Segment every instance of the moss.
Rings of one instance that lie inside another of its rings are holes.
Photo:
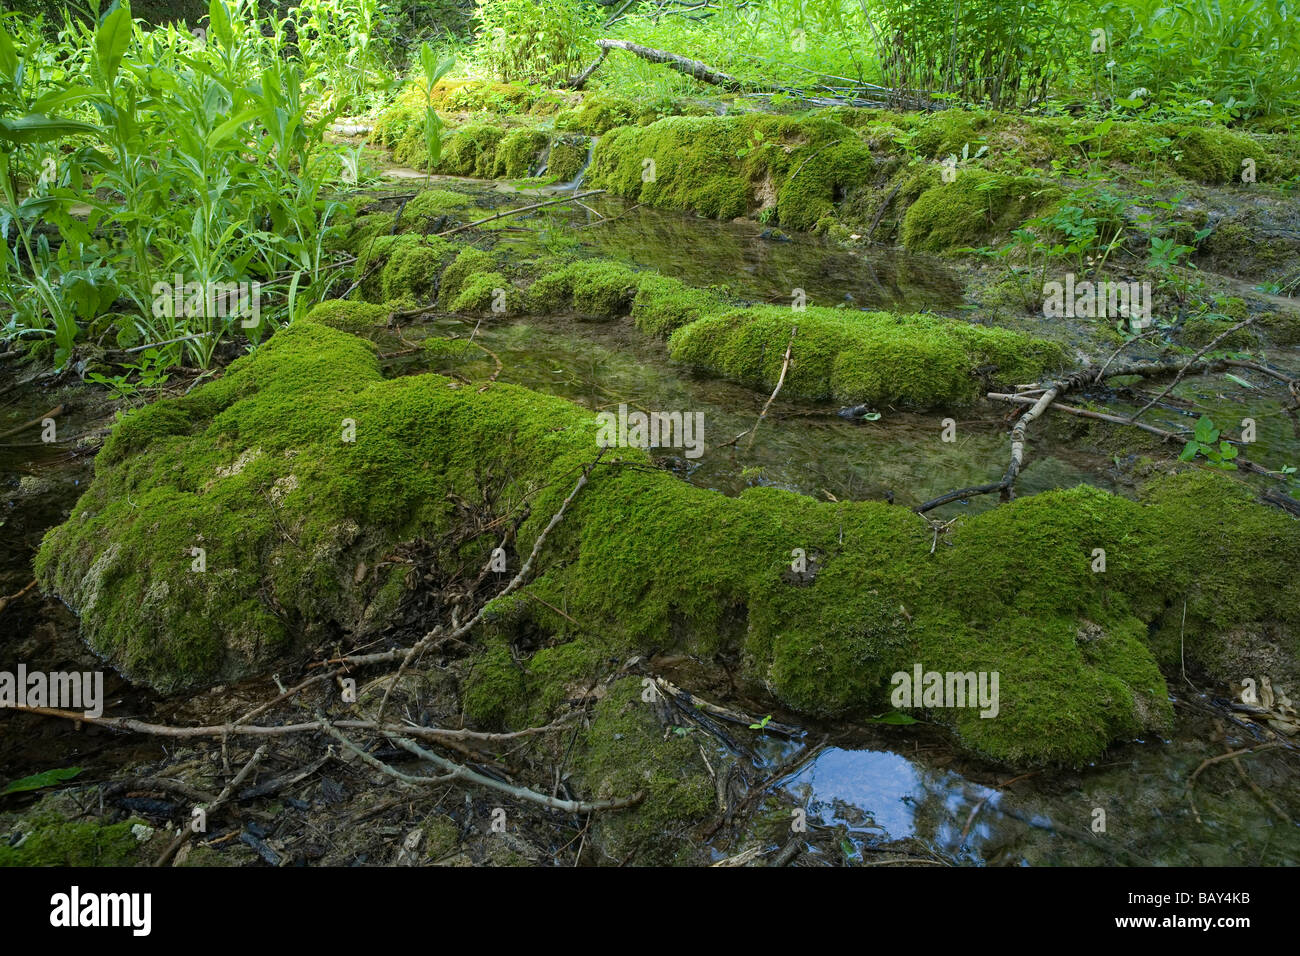
[[[582,640],[574,641],[538,651],[530,660],[527,666],[530,699],[533,703],[529,721],[536,726],[545,723],[560,714],[567,700],[579,700],[594,689],[602,668],[600,648]],[[558,614],[553,626],[560,628],[566,623]]]
[[[475,273],[461,283],[449,306],[450,311],[457,312],[509,314],[520,312],[522,300],[517,290],[505,275],[495,272]]]
[[[427,222],[440,216],[463,209],[472,202],[471,198],[460,193],[442,189],[426,189],[421,191],[405,205],[402,211],[401,222],[402,227],[421,228]]]
[[[1104,141],[1104,145],[1110,148],[1114,159],[1146,165],[1163,162],[1185,178],[1204,183],[1217,184],[1236,179],[1241,175],[1243,159],[1254,158],[1266,178],[1272,166],[1272,153],[1250,136],[1218,127],[1189,126],[1171,123],[1128,123],[1115,126]]]
[[[574,181],[586,164],[590,148],[590,141],[581,137],[560,137],[555,140],[551,146],[547,159],[547,174],[559,182],[566,183]]]
[[[593,259],[574,262],[543,275],[533,283],[529,295],[531,307],[541,313],[571,311],[586,315],[608,317],[626,314],[637,290],[637,275],[626,266],[609,260]]]
[[[1152,480],[1143,491],[1160,566],[1168,570],[1164,588],[1174,597],[1161,610],[1153,628],[1153,645],[1162,662],[1174,667],[1182,651],[1189,663],[1230,662],[1235,655],[1231,634],[1244,627],[1272,633],[1293,662],[1300,654],[1300,631],[1293,625],[1278,629],[1274,622],[1293,620],[1300,611],[1300,582],[1290,570],[1300,565],[1300,533],[1295,520],[1278,520],[1277,513],[1259,506],[1250,487],[1223,473],[1195,467],[1185,472]],[[1211,672],[1220,679],[1240,680],[1247,670],[1222,664]]]
[[[343,248],[355,255],[361,256],[367,253],[372,243],[380,237],[392,234],[395,230],[397,222],[396,212],[381,212],[360,217],[350,226]]]
[[[380,235],[358,246],[355,273],[360,279],[360,293],[366,299],[373,301],[405,300],[424,303],[430,298],[441,269],[450,259],[457,247],[438,237],[407,233],[396,235]]]
[[[974,370],[994,366],[998,381],[1034,381],[1044,372],[1065,365],[1065,356],[1059,345],[1003,329],[981,327],[935,317],[869,313],[813,307],[801,312],[778,307],[762,307],[709,316],[676,330],[668,342],[673,358],[765,390],[773,387],[779,376],[793,324],[798,327],[784,389],[786,395],[851,403],[904,404],[923,408],[959,404],[975,399],[981,383]]]
[[[436,861],[446,856],[456,849],[460,840],[460,830],[456,823],[447,815],[435,813],[423,825],[425,855],[431,861]]]
[[[1282,309],[1264,313],[1256,323],[1276,346],[1292,346],[1300,344],[1300,312],[1293,310]]]
[[[1188,317],[1183,323],[1179,331],[1178,338],[1183,345],[1198,347],[1207,345],[1220,335],[1232,329],[1236,322],[1224,316],[1211,314]],[[1223,348],[1249,348],[1257,343],[1257,336],[1251,328],[1244,328],[1232,333],[1220,343]]]
[[[1027,219],[1040,215],[1062,195],[1058,188],[1037,179],[993,173],[978,169],[960,170],[954,182],[933,185],[921,192],[903,217],[901,236],[904,247],[911,251],[941,252],[982,245],[990,240],[1005,236]]]
[[[58,813],[38,812],[16,825],[27,836],[16,847],[0,842],[0,867],[20,866],[101,867],[131,866],[136,864],[138,841],[131,831],[132,826],[144,822],[136,819],[110,824],[95,820],[74,821],[65,819]]]
[[[604,135],[597,146],[587,181],[624,197],[659,207],[693,210],[712,218],[728,219],[775,206],[781,224],[796,229],[809,229],[851,190],[864,188],[872,176],[873,163],[870,152],[852,130],[828,119],[803,119],[749,114],[731,117],[668,117],[643,128],[623,127]]]
[[[593,135],[601,135],[616,127],[634,123],[641,112],[634,101],[608,94],[594,93],[585,96],[577,107],[563,110],[555,115],[555,129]]]
[[[520,178],[530,176],[539,163],[550,138],[544,131],[526,128],[518,128],[505,134],[497,147],[492,175],[499,177]]]
[[[466,717],[476,726],[504,727],[511,716],[519,720],[528,708],[526,672],[513,659],[508,644],[499,640],[491,643],[475,658],[470,674],[465,682],[461,699]]]
[[[443,144],[439,161],[435,169],[441,173],[455,175],[489,178],[495,173],[497,150],[505,134],[503,130],[496,125],[475,123],[456,128]]]
[[[679,280],[655,273],[642,273],[637,278],[636,293],[631,306],[631,313],[637,327],[648,334],[666,336],[680,327],[725,308],[725,302],[718,294],[689,286]]]
[[[488,274],[496,272],[496,264],[491,254],[473,247],[463,247],[444,271],[440,279],[439,293],[441,302],[445,308],[451,309],[458,296],[473,284],[477,294],[481,294],[482,289],[481,284],[471,282],[476,275]]]
[[[615,864],[630,856],[639,864],[690,863],[694,855],[689,830],[711,817],[715,807],[715,790],[699,756],[697,743],[688,737],[664,732],[652,705],[641,700],[641,680],[632,676],[616,682],[596,707],[577,762],[584,783],[595,799],[626,799],[639,792],[645,797],[636,807],[595,815],[598,841]]]
[[[328,300],[315,306],[308,312],[306,319],[338,330],[366,337],[377,329],[387,325],[391,311],[387,306],[368,303],[339,300]]]
[[[908,510],[876,502],[823,502],[774,488],[754,488],[733,499],[646,467],[598,467],[548,538],[526,598],[495,603],[465,684],[465,712],[477,721],[516,727],[556,707],[602,663],[653,650],[740,659],[744,677],[785,705],[809,714],[854,718],[890,709],[889,677],[920,662],[926,670],[1000,672],[1000,713],[914,706],[912,711],[953,729],[964,747],[1002,761],[1075,764],[1096,758],[1109,742],[1167,726],[1169,711],[1158,663],[1171,660],[1180,636],[1198,661],[1232,659],[1234,625],[1276,629],[1292,653],[1300,624],[1300,524],[1254,502],[1251,490],[1230,476],[1194,470],[1155,484],[1139,503],[1085,487],[1022,498],[962,521],[936,545],[931,527]],[[457,549],[465,518],[457,500],[497,501],[501,517],[530,508],[516,543],[526,553],[596,449],[593,415],[567,402],[500,383],[481,393],[427,374],[384,380],[370,344],[313,322],[300,320],[188,396],[160,401],[121,420],[96,461],[96,477],[65,523],[47,534],[35,563],[39,582],[78,610],[90,645],[132,676],[164,689],[243,677],[318,639],[369,641],[385,623],[366,614],[383,582],[354,578],[357,563],[375,566],[404,541],[433,542],[443,567],[478,566],[483,548]],[[712,796],[675,738],[666,740],[631,681],[605,697],[587,739],[583,776],[596,796],[648,792],[646,809],[611,821],[631,848],[657,834],[669,855],[682,845],[682,826],[706,812]],[[862,377],[916,358],[890,352],[904,340],[926,343],[923,360],[953,380],[923,378],[922,397],[949,390],[986,355],[1030,362],[1035,340],[932,318],[743,309],[734,321],[769,329],[768,354],[783,352],[793,317],[810,344],[786,383],[811,389],[807,366],[837,369],[839,353],[865,342]],[[530,656],[511,651],[511,636],[571,633],[548,604],[583,622],[583,634]],[[786,576],[794,547],[822,555],[814,580],[799,585]],[[207,548],[207,573],[190,572],[194,542]],[[645,452],[624,447],[620,461],[645,466]],[[344,418],[356,421],[356,442],[339,440]],[[1107,570],[1091,570],[1096,548],[1106,551]]]

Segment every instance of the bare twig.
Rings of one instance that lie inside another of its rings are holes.
[[[568,196],[542,202],[534,203],[495,214],[491,216],[436,234],[439,237],[447,237],[480,225],[525,212],[544,207],[558,204],[575,202],[577,200],[604,193],[603,189],[589,191],[575,196]]]
[[[1174,380],[1164,390],[1131,416],[1130,421],[1134,421],[1173,390],[1188,372],[1203,356],[1211,351],[1222,341],[1233,333],[1252,324],[1257,316],[1251,316],[1226,330],[1197,352],[1179,371]]]

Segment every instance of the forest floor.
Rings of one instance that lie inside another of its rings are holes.
[[[353,865],[1293,863],[1300,858],[1294,695],[1300,687],[1300,547],[1293,466],[1300,464],[1299,139],[1135,124],[1114,127],[953,111],[930,115],[837,109],[790,116],[735,98],[685,101],[664,117],[612,96],[526,93],[492,84],[445,84],[441,106],[454,121],[434,175],[410,103],[337,124],[386,168],[335,243],[356,262],[341,293],[247,358],[225,348],[217,375],[178,372],[154,399],[112,398],[80,377],[121,357],[101,343],[58,374],[16,350],[0,356],[0,463],[6,490],[0,582],[6,631],[0,670],[105,671],[105,724],[29,712],[4,714],[0,758],[8,777],[79,766],[56,791],[0,797],[0,863],[150,863],[186,865]],[[602,462],[590,437],[596,412],[702,413],[704,448],[619,449]],[[889,676],[923,669],[1002,673],[1001,719],[890,697]],[[1146,284],[1151,324],[1090,297],[1046,317],[1051,282]],[[192,590],[181,582],[196,540],[216,573]],[[335,461],[339,420],[359,429],[347,462]],[[57,444],[17,426],[56,418]],[[347,720],[389,729],[367,744]]]

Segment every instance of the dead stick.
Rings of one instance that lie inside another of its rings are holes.
[[[277,736],[318,731],[320,725],[315,721],[274,726],[231,723],[193,727],[178,727],[147,722],[125,717],[89,717],[82,712],[46,707],[21,706],[12,709],[86,723],[121,731],[176,738],[246,736]],[[441,741],[462,741],[497,743],[557,730],[567,726],[567,719],[563,718],[550,724],[518,731],[493,733],[409,725],[382,725],[370,720],[355,720],[335,721],[333,726],[345,729],[364,730],[387,734],[399,733]]]
[[[577,196],[564,197],[528,205],[503,212],[435,234],[439,237],[447,237],[468,229],[517,214],[544,207],[557,204],[574,202],[580,199],[604,193],[603,189],[589,191]]]
[[[24,431],[28,429],[42,424],[45,420],[54,418],[63,412],[64,406],[60,404],[46,413],[20,425],[14,427],[0,434],[0,439],[4,439]]]
[[[392,737],[393,742],[420,758],[433,764],[457,779],[506,793],[517,798],[570,813],[585,813],[597,810],[616,809],[632,806],[644,799],[644,791],[639,791],[627,798],[593,801],[560,800],[529,789],[507,784],[483,775],[422,748],[408,738]]]
[[[1011,460],[1002,481],[1002,500],[1010,500],[1014,498],[1014,484],[1023,464],[1027,427],[1045,412],[1062,390],[1063,386],[1056,385],[1049,388],[1016,423],[1011,432]]]
[[[1160,394],[1153,398],[1144,406],[1131,416],[1130,421],[1134,421],[1173,390],[1195,363],[1232,333],[1248,326],[1254,322],[1257,317],[1253,316],[1238,323],[1219,335],[1194,355],[1180,370],[1174,380]]]
[[[785,353],[781,370],[776,386],[763,407],[756,423],[750,431],[750,435],[746,450],[752,446],[758,428],[765,419],[769,409],[782,387],[791,361],[793,343],[797,334],[798,326],[796,323],[792,328]]]
[[[265,755],[267,748],[265,744],[258,748],[250,759],[235,777],[227,785],[207,809],[207,813],[215,812],[221,805],[225,803],[233,792],[256,767]],[[194,832],[188,827],[183,827],[182,832],[172,841],[155,862],[154,867],[164,867],[190,838]]]
[[[38,582],[34,580],[13,595],[0,598],[0,613],[9,605],[8,604],[21,598],[34,588]]]

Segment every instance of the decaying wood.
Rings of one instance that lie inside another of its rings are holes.
[[[439,237],[447,237],[477,226],[533,210],[553,205],[570,202],[596,195],[602,194],[606,190],[599,189],[572,196],[568,196],[527,205],[502,212],[435,234]]]
[[[600,39],[595,42],[602,50],[619,49],[629,52],[650,62],[657,63],[711,85],[733,92],[742,90],[746,85],[743,81],[722,71],[701,62],[670,52],[643,46],[629,41],[610,39]],[[750,84],[748,88],[773,91],[779,91],[770,85]]]

